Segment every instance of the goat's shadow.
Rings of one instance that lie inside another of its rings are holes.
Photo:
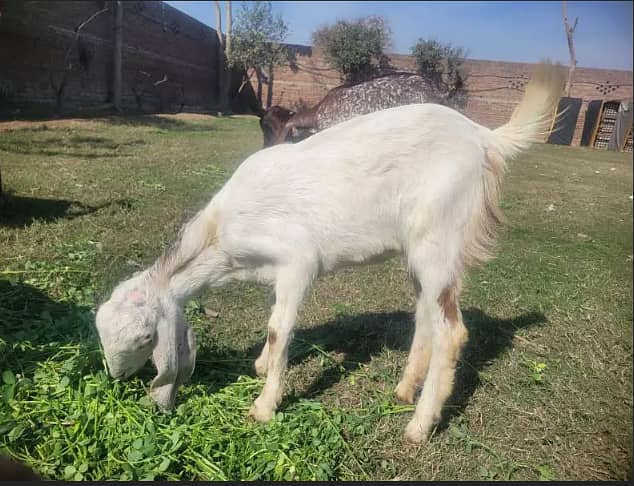
[[[92,327],[93,316],[89,307],[54,300],[44,291],[24,282],[0,278],[0,340],[9,345],[5,349],[0,342],[0,368],[14,366],[25,374],[31,373],[42,362],[58,352],[61,345],[79,344],[90,367],[101,367],[101,355],[96,344],[96,333]],[[22,342],[26,345],[15,345]]]
[[[297,330],[289,350],[289,366],[296,365],[319,353],[318,348],[326,352],[344,353],[343,362],[326,368],[303,392],[285,397],[282,407],[301,399],[318,396],[385,349],[409,352],[414,329],[414,315],[408,312],[392,312],[388,313],[367,313],[355,315],[342,315],[320,326]],[[481,382],[479,372],[511,346],[516,332],[520,329],[547,323],[546,317],[540,312],[529,312],[510,319],[501,319],[490,316],[476,308],[469,308],[462,311],[465,324],[469,331],[469,338],[456,373],[454,391],[443,409],[443,416],[439,425],[439,431],[446,427],[451,417],[461,414]],[[265,342],[261,341],[244,352],[229,349],[220,351],[204,347],[198,351],[199,357],[213,356],[209,363],[213,363],[215,369],[197,367],[191,381],[206,383],[209,394],[232,382],[236,376],[243,374],[254,374],[253,365]]]

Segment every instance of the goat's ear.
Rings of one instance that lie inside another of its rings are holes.
[[[179,369],[177,379],[179,385],[187,382],[193,373],[195,368],[196,352],[196,340],[194,330],[183,319],[183,323],[180,327],[180,333],[178,347],[178,351]]]
[[[150,395],[160,408],[171,409],[174,405],[178,386],[189,378],[193,372],[195,363],[195,335],[180,311],[174,310],[163,316],[158,321],[156,341],[153,351],[153,360],[158,372],[151,385]]]

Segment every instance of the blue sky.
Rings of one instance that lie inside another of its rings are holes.
[[[273,1],[273,11],[283,17],[289,27],[287,42],[310,45],[311,33],[317,28],[340,19],[352,19],[367,15],[380,15],[387,19],[393,33],[393,45],[390,52],[406,53],[419,37],[431,38],[465,47],[469,58],[524,62],[537,62],[545,56],[568,65],[569,57],[566,38],[563,27],[561,1],[542,2],[532,1],[466,2],[341,1]],[[575,48],[579,66],[632,70],[633,45],[632,10],[633,2],[629,1],[567,1],[568,17],[572,20],[578,15],[579,22],[575,35]],[[167,1],[173,6],[206,24],[215,27],[215,9],[212,1]],[[234,15],[244,2],[232,1]]]

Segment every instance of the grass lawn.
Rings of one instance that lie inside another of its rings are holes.
[[[52,479],[371,479],[438,480],[632,479],[632,156],[626,154],[541,144],[511,163],[504,184],[502,206],[509,222],[500,235],[497,259],[468,275],[461,305],[470,337],[444,417],[429,442],[416,447],[403,442],[402,433],[414,407],[397,404],[392,394],[404,366],[413,330],[413,295],[401,260],[346,270],[320,279],[306,300],[292,346],[285,399],[273,423],[262,425],[245,420],[246,412],[264,383],[251,370],[264,341],[272,291],[262,286],[237,284],[209,292],[186,308],[198,336],[198,361],[190,384],[181,389],[173,413],[155,412],[145,392],[154,372],[149,364],[136,378],[121,383],[106,376],[93,328],[94,310],[117,282],[153,261],[175,236],[182,223],[209,200],[241,161],[261,146],[261,134],[255,117],[223,118],[179,115],[30,123],[0,132],[0,165],[6,196],[0,212],[0,452],[19,458]]]

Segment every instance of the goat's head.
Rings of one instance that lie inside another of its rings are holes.
[[[264,148],[272,146],[287,141],[291,141],[291,131],[285,130],[285,125],[295,114],[295,112],[276,105],[265,111],[260,118],[260,126],[263,133],[264,144]]]
[[[161,299],[152,293],[146,278],[143,274],[125,281],[115,289],[110,299],[99,307],[96,317],[96,326],[105,356],[110,375],[115,378],[126,378],[139,371],[151,357],[158,372],[151,386],[151,396],[161,408],[169,408],[173,406],[178,385],[188,379],[193,371],[195,362],[195,335],[187,323],[183,312],[173,299]]]

